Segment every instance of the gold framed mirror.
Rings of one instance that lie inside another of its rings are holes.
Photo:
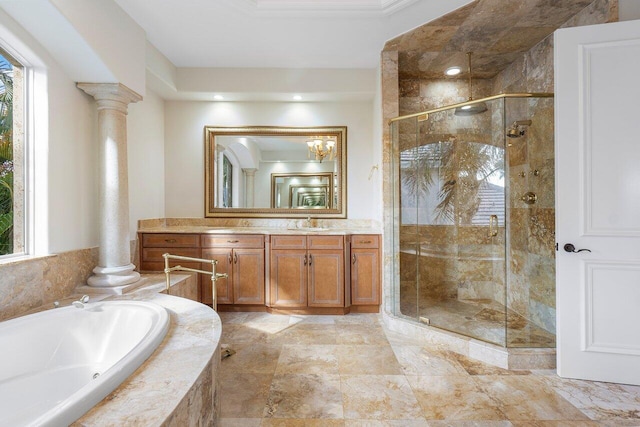
[[[271,127],[265,126],[243,127],[225,127],[205,126],[205,217],[240,217],[263,218],[305,217],[346,218],[346,166],[347,128],[343,126],[319,127]]]

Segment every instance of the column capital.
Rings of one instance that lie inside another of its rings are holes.
[[[127,87],[119,83],[77,83],[77,87],[95,98],[98,103],[98,110],[107,108],[119,110],[126,114],[128,104],[138,102],[142,100],[142,96],[141,96]]]
[[[242,171],[248,176],[254,176],[256,172],[259,169],[255,168],[242,168]]]

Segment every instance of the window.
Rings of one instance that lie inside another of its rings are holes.
[[[24,236],[25,200],[24,184],[23,101],[23,67],[14,59],[0,48],[0,256],[16,254],[21,254],[25,252]]]

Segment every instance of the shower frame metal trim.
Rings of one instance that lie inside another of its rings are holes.
[[[493,96],[483,98],[450,105],[407,115],[397,117],[389,120],[388,122],[389,126],[393,122],[426,115],[425,121],[430,114],[447,110],[480,103],[498,99],[517,98],[553,98],[555,94],[544,92],[542,93],[514,93],[493,95]]]

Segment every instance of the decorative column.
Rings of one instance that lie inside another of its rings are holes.
[[[140,101],[142,97],[121,84],[115,83],[78,83],[77,87],[95,98],[97,102],[99,142],[100,146],[99,175],[99,212],[100,232],[99,265],[93,269],[94,275],[87,280],[90,287],[114,287],[127,285],[138,281],[140,277],[131,261],[129,229],[128,182],[127,145],[126,132],[126,119],[128,104]]]
[[[257,170],[256,168],[242,168],[245,175],[245,207],[249,208],[253,208],[255,203],[254,201],[255,197],[255,174]]]

